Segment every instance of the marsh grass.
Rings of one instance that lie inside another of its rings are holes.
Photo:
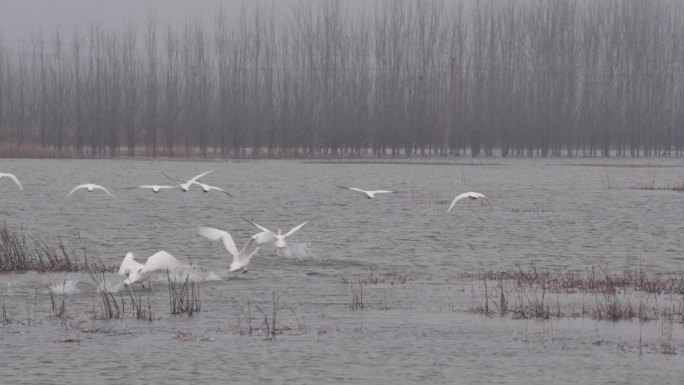
[[[106,283],[105,272],[101,269],[95,268],[88,271],[91,278],[94,281],[98,295],[99,295],[100,301],[101,319],[117,319],[121,318],[122,312],[118,302],[113,293],[108,290]],[[99,318],[96,315],[95,318]],[[122,302],[121,300],[123,307],[123,299]]]
[[[147,306],[144,306],[140,291],[136,290],[134,285],[127,285],[126,288],[127,293],[131,302],[131,306],[133,310],[132,314],[134,318],[152,321],[156,320],[154,313],[152,312],[149,297],[147,299]]]
[[[350,309],[355,310],[363,310],[366,306],[363,301],[363,286],[360,284],[350,284],[351,294],[351,302],[349,305]]]
[[[278,311],[281,309],[280,304],[280,296],[272,292],[271,303],[271,311],[264,310],[258,305],[252,303],[248,298],[246,307],[236,302],[238,309],[237,320],[238,324],[235,333],[241,335],[257,335],[264,336],[268,340],[273,340],[276,336],[292,329],[291,327],[281,324]],[[263,318],[261,324],[257,327],[253,327],[253,322],[255,318],[252,311],[252,304],[256,311],[260,313]],[[305,327],[293,309],[289,308],[293,317],[297,322],[299,331],[306,331]],[[243,329],[243,319],[245,322],[245,326]]]
[[[170,313],[174,315],[181,314],[186,314],[191,316],[196,312],[201,311],[201,306],[199,285],[194,282],[189,281],[189,276],[188,274],[184,280],[178,281],[175,276],[173,279],[167,270],[167,276],[169,296]]]
[[[534,265],[527,271],[519,270],[511,272],[500,272],[488,271],[483,273],[469,274],[464,274],[463,278],[484,279],[491,281],[514,281],[518,287],[531,286],[542,288],[550,292],[567,294],[576,293],[614,294],[628,289],[653,294],[679,294],[684,295],[684,273],[650,276],[640,270],[624,270],[619,273],[611,273],[606,266],[602,266],[587,268],[584,273],[580,272],[558,272],[538,271]]]
[[[386,273],[381,275],[377,275],[374,270],[374,266],[370,265],[368,275],[364,277],[359,277],[355,279],[351,280],[347,280],[344,276],[340,276],[343,283],[348,284],[366,285],[387,284],[391,285],[398,284],[405,284],[414,281],[414,278],[407,276],[409,275],[394,273]]]
[[[673,191],[684,192],[684,182],[681,183],[681,184],[673,186],[658,187],[653,184],[648,186],[641,186],[635,187],[632,189],[645,190],[650,190],[669,191]]]
[[[683,273],[650,276],[639,270],[625,270],[619,273],[611,273],[606,266],[591,267],[582,272],[547,272],[538,270],[533,266],[526,271],[500,272],[491,271],[465,275],[482,282],[483,292],[473,290],[473,304],[470,308],[471,312],[491,316],[497,313],[502,317],[509,313],[513,319],[542,319],[587,316],[597,320],[618,321],[638,318],[641,322],[660,319],[671,314],[678,316],[684,322],[684,299],[679,305],[664,309],[658,306],[658,299],[665,294],[672,303],[672,296],[684,294],[684,277]],[[647,294],[647,303],[650,297],[653,303],[645,304],[633,294],[640,292]],[[582,299],[580,312],[576,310],[576,299],[581,295]],[[496,288],[491,288],[488,283],[497,282]]]
[[[50,298],[51,304],[51,312],[52,310],[51,317],[60,319],[64,319],[66,315],[65,308],[65,301],[63,297],[59,306],[57,304],[51,282],[49,283],[48,289],[48,293]]]
[[[88,257],[85,247],[81,248],[83,255],[82,259],[68,251],[60,237],[56,246],[52,247],[40,239],[29,239],[24,235],[8,229],[5,223],[0,230],[0,272],[23,271],[54,272],[63,271],[67,272],[88,271],[98,268],[104,271],[114,271],[116,266],[106,266],[100,263],[93,264],[88,262]],[[84,243],[79,235],[79,242]]]

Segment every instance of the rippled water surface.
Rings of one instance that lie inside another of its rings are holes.
[[[684,270],[684,193],[665,189],[647,190],[638,187],[671,187],[684,183],[684,163],[678,159],[571,160],[563,159],[500,159],[464,160],[457,164],[370,164],[281,161],[224,162],[117,160],[1,160],[0,171],[15,173],[26,187],[22,193],[7,179],[0,180],[0,217],[8,228],[54,247],[61,238],[68,252],[80,257],[84,246],[90,258],[98,257],[106,264],[117,265],[129,250],[141,261],[158,250],[167,250],[189,266],[190,276],[200,287],[201,310],[193,315],[171,315],[166,274],[155,276],[151,289],[140,293],[146,307],[154,313],[154,321],[133,318],[129,295],[117,274],[106,274],[107,286],[123,306],[123,319],[102,320],[102,302],[88,273],[5,273],[0,275],[4,319],[0,332],[0,375],[3,383],[285,383],[541,383],[682,383],[683,323],[675,322],[671,337],[678,355],[659,354],[663,328],[660,322],[623,321],[616,323],[581,317],[538,321],[484,316],[470,311],[478,300],[480,282],[462,276],[467,273],[535,268],[552,271],[583,271],[592,266],[607,266],[610,270],[642,269],[652,275]],[[290,248],[279,255],[267,247],[256,254],[246,274],[229,273],[227,253],[221,244],[196,236],[198,226],[213,226],[229,231],[240,248],[257,229],[239,217],[247,217],[265,226],[286,231],[314,215],[318,217],[288,239]],[[207,170],[216,170],[202,180],[230,191],[232,198],[220,193],[165,191],[155,194],[131,186],[168,183],[160,170],[183,180]],[[269,340],[261,329],[247,334],[249,315],[254,329],[271,320],[274,295],[278,297],[277,325],[282,333]],[[463,200],[449,213],[445,212],[454,196],[470,190],[487,194],[491,206]],[[81,191],[65,196],[75,185],[88,182],[102,184],[119,198]],[[335,185],[398,191],[371,200]],[[55,317],[47,287],[51,287],[58,306],[64,300],[66,318]],[[365,309],[352,310],[353,290],[362,296]],[[362,284],[372,278],[381,278],[378,284]]]

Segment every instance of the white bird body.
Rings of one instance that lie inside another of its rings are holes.
[[[229,270],[232,272],[241,269],[246,272],[246,267],[249,263],[251,259],[258,251],[260,247],[256,247],[249,255],[245,251],[253,242],[252,238],[239,252],[231,235],[227,232],[219,229],[208,227],[201,227],[197,230],[199,235],[211,240],[218,241],[222,241],[226,249],[233,257]]]
[[[190,191],[189,190],[190,186],[194,184],[200,184],[198,183],[197,183],[199,179],[200,178],[212,172],[213,172],[213,170],[209,170],[209,171],[204,172],[195,176],[191,179],[187,181],[182,183],[179,181],[160,171],[162,174],[171,180],[184,192]]]
[[[485,195],[477,192],[465,192],[455,197],[447,211],[448,212],[450,212],[454,206],[459,200],[467,198],[473,200],[481,199],[488,204],[489,204],[489,202]]]
[[[119,273],[121,275],[127,275],[127,277],[124,281],[125,284],[129,285],[140,281],[143,287],[145,287],[145,283],[149,283],[152,273],[156,271],[167,270],[174,270],[179,268],[183,265],[172,255],[165,251],[159,251],[148,258],[144,265],[136,261],[135,261],[133,253],[129,252],[126,255],[120,266]]]
[[[88,183],[77,186],[66,195],[67,197],[69,196],[76,191],[80,189],[85,189],[89,192],[92,192],[97,189],[102,190],[112,197],[117,198],[112,194],[107,190],[107,189],[100,185],[89,183]]]
[[[140,185],[142,186],[137,186],[138,188],[151,189],[154,193],[158,193],[160,190],[165,189],[176,189],[179,187],[164,185]]]
[[[254,225],[262,231],[256,234],[251,237],[257,244],[261,244],[273,242],[277,248],[283,248],[287,246],[285,238],[291,235],[300,229],[305,225],[315,218],[317,216],[313,216],[304,222],[288,231],[287,233],[283,234],[280,229],[279,229],[277,234],[267,228],[256,223],[246,218],[242,217],[246,221]]]
[[[197,181],[192,182],[198,185],[202,188],[205,193],[207,193],[213,190],[222,192],[226,194],[227,195],[232,197],[232,195],[226,191],[218,187],[212,186],[208,184]]]
[[[13,180],[18,186],[21,189],[19,190],[24,190],[23,186],[21,184],[18,179],[14,174],[8,173],[0,173],[0,179],[3,179],[1,178],[6,177]]]
[[[368,199],[374,199],[376,194],[389,193],[395,193],[395,191],[385,190],[364,190],[359,188],[342,186],[338,185],[337,187],[350,190],[365,193]]]

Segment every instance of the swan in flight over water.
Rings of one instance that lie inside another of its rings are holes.
[[[219,229],[208,227],[200,227],[198,230],[198,235],[214,241],[222,241],[226,249],[233,257],[229,270],[232,272],[243,268],[243,273],[247,272],[246,268],[252,258],[258,251],[260,247],[256,247],[250,254],[245,253],[246,249],[255,241],[251,238],[244,247],[239,252],[232,237],[228,232]]]
[[[268,243],[274,241],[275,246],[280,249],[281,249],[287,246],[287,241],[286,243],[285,238],[291,235],[300,229],[305,225],[315,218],[317,217],[314,215],[306,221],[295,227],[283,235],[280,229],[279,229],[277,234],[273,232],[267,228],[256,223],[244,217],[242,219],[252,224],[261,230],[261,232],[256,234],[251,237],[257,244],[261,244]]]
[[[140,185],[142,186],[137,186],[137,188],[149,189],[156,193],[163,189],[175,189],[180,188],[176,186],[160,185]]]
[[[152,272],[166,270],[172,270],[180,268],[182,265],[174,256],[165,251],[159,251],[148,258],[144,265],[135,261],[133,253],[129,252],[126,255],[120,266],[119,275],[128,275],[124,282],[127,286],[137,282],[141,282],[143,289],[147,283],[148,288]]]
[[[212,186],[208,184],[197,181],[193,182],[193,183],[198,185],[202,188],[205,193],[207,193],[213,190],[219,191],[224,193],[227,195],[232,197],[232,195],[228,192],[218,187]]]
[[[459,195],[455,197],[455,198],[446,212],[450,212],[456,203],[460,200],[466,198],[468,198],[472,200],[483,199],[482,204],[486,203],[489,204],[489,202],[485,195],[477,192],[467,192]]]
[[[213,170],[209,170],[193,177],[193,178],[183,183],[171,177],[165,173],[161,171],[159,172],[174,182],[183,192],[187,192],[192,184],[198,184],[198,179],[212,172],[213,172]]]
[[[337,185],[337,187],[344,189],[348,189],[350,190],[365,193],[368,199],[372,199],[375,198],[375,194],[386,193],[395,193],[395,191],[385,190],[364,190],[359,188],[353,187],[349,187]]]
[[[15,175],[10,173],[0,173],[0,179],[2,179],[4,177],[10,178],[11,179],[17,184],[21,191],[25,189],[23,187]]]
[[[84,184],[77,186],[66,195],[66,197],[70,196],[71,194],[80,189],[85,189],[89,192],[92,192],[97,189],[102,190],[112,197],[117,198],[112,194],[105,188],[100,185],[89,183],[85,184]]]

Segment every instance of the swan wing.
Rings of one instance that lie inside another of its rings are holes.
[[[88,184],[82,184],[77,186],[73,189],[67,194],[66,195],[67,197],[71,195],[73,193],[79,189],[86,188],[87,188]]]
[[[14,174],[8,173],[0,173],[0,177],[7,177],[13,180],[18,186],[21,190],[24,190],[23,186],[21,184],[18,179]]]
[[[267,228],[258,224],[247,218],[243,217],[240,217],[244,220],[252,224],[264,232],[271,233],[273,234],[273,232]]]
[[[133,253],[128,252],[122,262],[119,269],[118,274],[122,275],[129,274],[142,268],[144,268],[142,264],[136,261],[135,261]]]
[[[305,225],[317,217],[315,215],[313,216],[304,222],[297,226],[293,228],[285,234],[284,233],[283,238],[288,236],[292,234],[300,229]]]
[[[100,185],[93,185],[94,188],[97,189],[103,190],[105,192],[109,195],[114,198],[116,198],[113,194],[108,191],[107,189]]]
[[[195,176],[187,182],[192,183],[193,183],[197,181],[200,178],[214,171],[215,170],[210,170],[205,172],[204,172]]]
[[[176,269],[182,266],[182,265],[174,256],[169,253],[165,251],[159,251],[148,258],[142,270],[143,274],[161,270],[171,270]]]
[[[220,240],[223,241],[224,245],[229,252],[234,258],[239,255],[239,253],[232,237],[228,232],[219,229],[208,227],[201,227],[197,230],[199,235],[211,240],[218,241]]]
[[[463,193],[455,197],[447,211],[448,212],[450,212],[454,206],[459,200],[469,197],[472,194],[469,192],[465,192],[467,193]]]
[[[171,177],[162,171],[159,171],[160,173],[175,183],[178,188],[182,188],[181,183],[177,180]]]

